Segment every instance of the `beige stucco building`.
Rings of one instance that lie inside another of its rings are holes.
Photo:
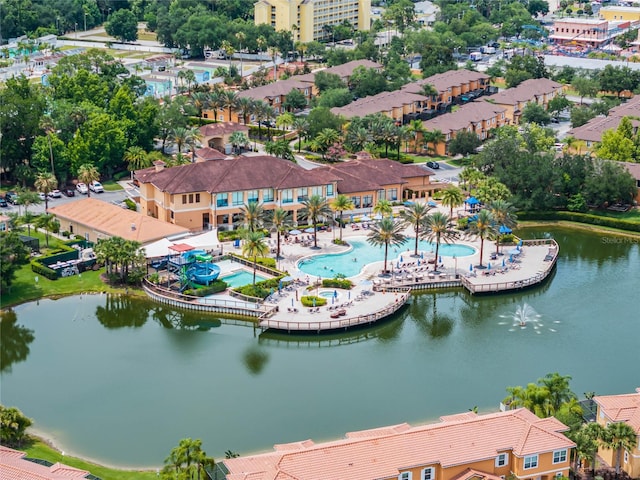
[[[359,30],[370,30],[371,0],[345,0],[338,2],[327,0],[259,0],[254,7],[255,23],[272,25],[277,31],[284,30],[293,32],[295,41],[306,42],[330,38],[330,34],[325,30],[325,26],[334,26],[347,21],[355,28]]]

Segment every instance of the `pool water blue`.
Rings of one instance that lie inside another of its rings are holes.
[[[232,288],[248,285],[253,283],[253,274],[247,271],[241,270],[220,278],[223,280]],[[266,278],[256,274],[256,282],[262,281],[266,280]]]
[[[377,262],[384,260],[384,248],[370,245],[365,238],[348,239],[353,248],[347,252],[334,254],[324,254],[312,256],[301,260],[298,264],[299,269],[312,276],[328,278],[332,278],[337,274],[341,274],[347,277],[357,275],[366,264]],[[473,247],[457,244],[441,244],[439,250],[439,256],[451,257],[455,255],[457,258],[473,255],[476,251]],[[409,238],[405,244],[389,248],[388,261],[396,261],[400,255],[406,255],[407,249],[413,251],[415,243],[415,238]],[[435,251],[435,244],[422,240],[418,244],[418,250],[424,252]]]
[[[331,291],[323,291],[319,293],[320,298],[321,297],[328,298],[334,297],[334,293]]]

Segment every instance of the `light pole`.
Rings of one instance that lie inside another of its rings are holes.
[[[457,278],[457,256],[455,255],[453,255],[454,263],[454,278]]]
[[[75,22],[74,25],[74,30],[76,40],[78,38],[77,33],[77,22]]]
[[[86,21],[86,18],[87,14],[85,10],[84,15],[84,29],[85,33],[87,29]]]

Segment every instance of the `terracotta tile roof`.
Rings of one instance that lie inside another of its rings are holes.
[[[201,126],[199,130],[202,136],[205,137],[220,136],[233,133],[239,131],[247,133],[249,130],[249,126],[240,124],[233,122],[218,122]]]
[[[640,163],[626,162],[622,162],[625,166],[626,168],[631,174],[635,179],[640,181]]]
[[[332,108],[331,112],[337,115],[341,115],[347,118],[357,117],[355,116],[363,117],[367,115],[381,112],[390,111],[394,108],[401,108],[405,105],[408,105],[417,102],[423,102],[427,100],[426,96],[400,90],[388,92],[382,92],[376,95],[361,98],[345,106]]]
[[[499,476],[473,469],[470,468],[465,470],[459,474],[451,478],[450,480],[475,480],[473,479],[482,480],[503,480]]]
[[[640,128],[640,121],[636,119],[640,114],[640,95],[636,95],[628,101],[616,107],[610,109],[607,116],[599,116],[592,119],[584,125],[571,129],[566,134],[579,140],[596,142],[600,142],[605,131],[611,129],[616,129],[619,125],[623,117],[630,117],[633,127]]]
[[[477,72],[464,69],[459,69],[433,75],[424,79],[404,85],[401,90],[416,93],[421,93],[423,85],[433,85],[436,90],[440,93],[444,93],[450,88],[467,84],[472,81],[483,80],[489,80],[490,76],[481,72]]]
[[[527,410],[519,409],[485,415],[461,416],[446,417],[439,423],[406,428],[405,424],[387,428],[371,430],[362,435],[357,432],[348,434],[345,439],[318,444],[309,443],[307,448],[290,451],[284,450],[239,458],[223,460],[228,472],[226,480],[269,480],[286,475],[297,480],[309,480],[322,478],[348,480],[372,480],[384,478],[396,478],[400,470],[417,466],[440,464],[444,468],[472,463],[495,458],[500,451],[512,450],[516,457],[574,447],[573,443],[560,433],[568,428],[558,422],[552,423],[543,421]]]
[[[461,105],[459,109],[454,112],[444,114],[429,120],[423,122],[424,127],[429,130],[440,130],[442,133],[447,134],[465,129],[473,124],[481,122],[484,120],[489,120],[506,111],[504,107],[480,100]]]
[[[144,244],[170,236],[190,232],[187,228],[179,226],[111,204],[95,198],[91,197],[55,206],[48,209],[50,213],[62,219],[68,220],[77,225],[81,225],[109,236],[117,236],[129,240],[133,240]]]
[[[0,478],[3,480],[55,480],[78,479],[85,478],[90,472],[81,470],[59,463],[49,466],[43,465],[23,459],[27,455],[23,452],[14,450],[0,445]]]
[[[436,174],[431,170],[420,165],[406,165],[387,159],[372,159],[368,160],[357,160],[340,163],[315,169],[321,173],[327,172],[338,178],[337,189],[339,193],[344,194],[375,190],[377,190],[386,185],[400,184],[407,183],[406,178],[431,176]]]
[[[592,398],[598,405],[603,413],[613,422],[623,422],[627,423],[634,429],[636,433],[640,434],[640,388],[638,388],[635,393],[618,395],[598,396]]]
[[[356,68],[361,67],[367,68],[381,69],[383,66],[380,64],[367,59],[363,59],[361,60],[356,60],[348,62],[347,63],[328,68],[324,70],[327,73],[331,73],[340,76],[343,80],[347,80],[353,73]]]
[[[164,169],[157,171],[153,168],[147,169],[136,173],[136,178],[143,183],[151,183],[162,191],[172,194],[178,194],[196,192],[220,193],[266,188],[283,189],[324,185],[336,180],[335,176],[322,174],[317,169],[311,170],[306,170],[292,162],[271,156],[264,155],[260,156],[240,156],[222,161],[193,163]]]
[[[281,80],[265,85],[249,89],[238,93],[238,97],[248,97],[258,100],[268,98],[273,98],[287,95],[294,89],[304,89],[311,88],[309,81],[302,81],[295,76],[285,80]]]
[[[533,101],[537,96],[551,93],[563,87],[560,83],[544,78],[530,79],[523,82],[515,87],[506,89],[495,94],[485,98],[484,100],[499,104],[515,105],[518,102],[524,102]]]
[[[202,161],[218,160],[223,160],[227,158],[227,155],[224,154],[215,149],[208,147],[204,147],[199,149],[196,149],[195,153],[196,157],[196,162],[199,157]]]

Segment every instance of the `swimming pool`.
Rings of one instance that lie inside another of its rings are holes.
[[[298,262],[298,268],[311,276],[331,278],[338,274],[350,277],[358,274],[366,264],[372,263],[384,260],[384,247],[376,247],[369,244],[365,238],[348,239],[353,248],[347,252],[334,254],[324,254],[308,257]],[[476,251],[473,247],[457,244],[440,244],[439,255],[450,257],[454,255],[458,258],[473,255]],[[410,238],[404,245],[389,248],[388,261],[394,261],[408,249],[413,251],[415,239]],[[418,244],[418,250],[425,252],[435,251],[435,244],[422,240]]]
[[[230,288],[234,288],[243,286],[248,285],[253,283],[253,273],[243,270],[239,270],[220,278],[228,284]],[[256,273],[256,282],[265,281],[267,278],[260,275]]]

